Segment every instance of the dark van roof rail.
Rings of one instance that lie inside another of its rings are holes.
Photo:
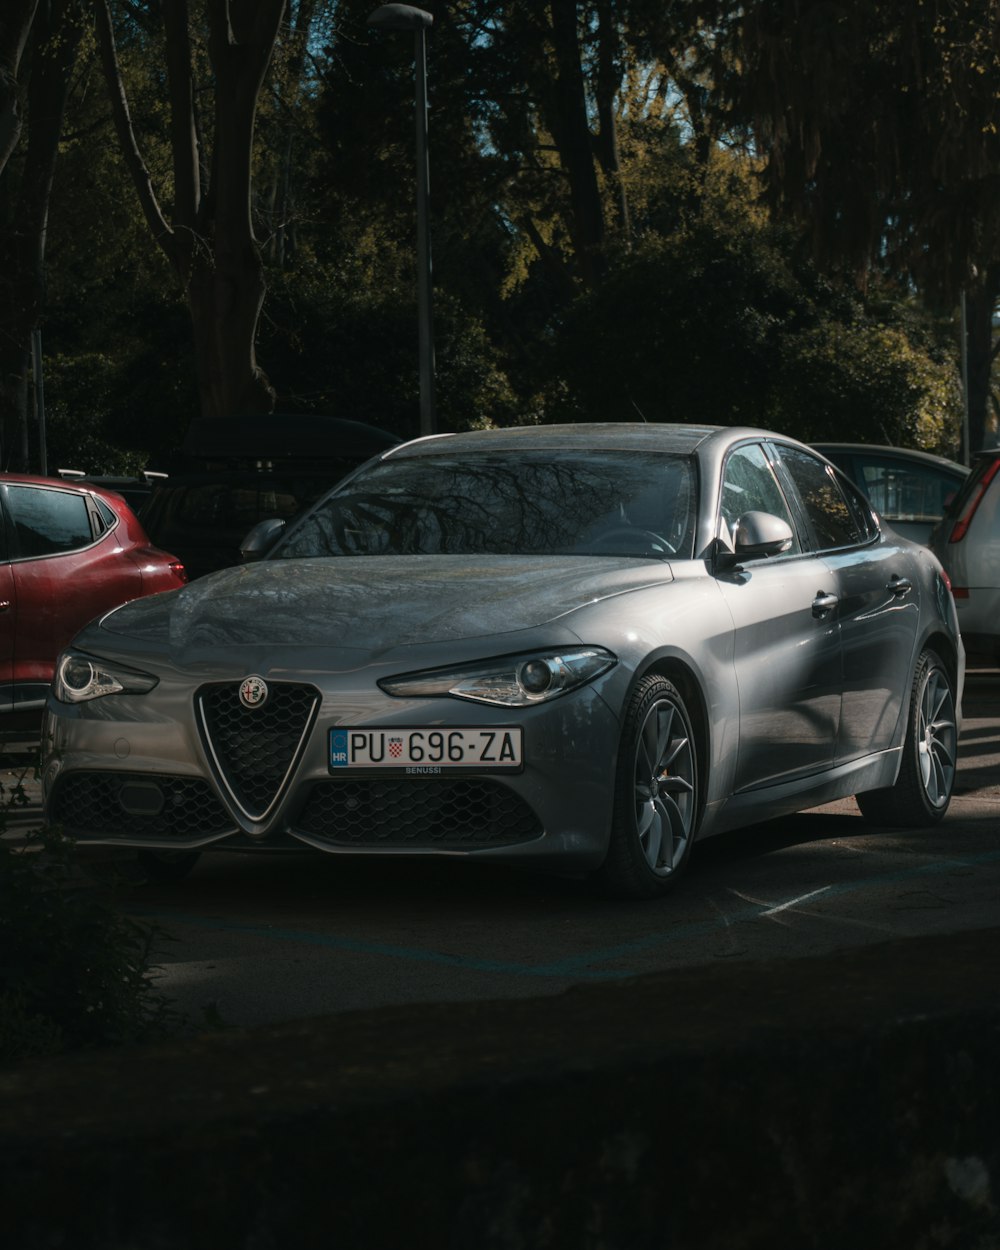
[[[242,461],[248,460],[275,461],[301,458],[341,460],[346,459],[365,460],[401,442],[396,435],[364,422],[315,414],[271,414],[232,418],[202,419],[193,421],[180,449],[188,456],[199,459]]]

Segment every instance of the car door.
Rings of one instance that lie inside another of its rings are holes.
[[[17,627],[13,651],[13,680],[18,706],[37,705],[45,698],[57,655],[83,625],[98,614],[141,593],[141,572],[124,554],[117,539],[87,492],[31,484],[9,483],[3,488],[11,525],[11,565],[17,601]]]
[[[824,562],[803,548],[797,535],[789,553],[743,561],[737,568],[720,574],[717,582],[734,621],[734,663],[740,706],[739,741],[734,790],[791,780],[832,766],[841,712],[841,647],[839,627],[827,603],[834,581]],[[719,515],[720,534],[725,542],[746,511],[763,511],[786,520],[795,533],[795,521],[761,442],[738,445],[729,455],[723,473]]]
[[[773,450],[782,468],[790,477],[807,518],[812,544],[827,567],[837,603],[834,616],[841,630],[844,671],[842,714],[836,761],[845,762],[889,748],[910,686],[919,621],[919,593],[917,580],[911,577],[913,555],[909,546],[892,531],[880,532],[868,504],[851,483],[837,477],[821,459],[800,448],[776,443]]]

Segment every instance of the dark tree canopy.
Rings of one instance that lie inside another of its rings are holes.
[[[992,349],[991,321],[1000,289],[1000,6],[999,0],[872,0],[866,3],[832,3],[828,0],[759,0],[739,6],[712,0],[680,0],[690,20],[706,23],[716,36],[701,52],[716,89],[714,108],[729,130],[745,132],[763,163],[762,178],[770,205],[805,224],[820,264],[849,268],[863,283],[873,271],[915,284],[930,304],[954,305],[962,292],[969,298],[970,410],[973,448],[983,443]]]
[[[982,438],[991,379],[996,219],[994,101],[996,4],[946,3],[687,0],[423,0],[435,19],[427,37],[437,405],[441,428],[596,417],[768,422],[814,438],[835,436],[848,416],[858,437],[890,438],[954,455],[960,421],[955,333],[956,292],[966,292],[970,388]],[[74,0],[98,25],[80,44],[47,225],[46,268],[30,316],[45,332],[51,431],[85,468],[99,469],[114,443],[138,457],[177,443],[192,416],[272,410],[330,412],[413,434],[418,415],[413,35],[370,29],[367,0]],[[27,164],[33,43],[21,57],[19,92],[25,131],[0,179],[0,219],[10,222]],[[0,20],[0,74],[13,44]]]

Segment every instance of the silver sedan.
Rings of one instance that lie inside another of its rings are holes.
[[[399,446],[370,462],[293,523],[265,522],[246,540],[246,564],[118,609],[85,628],[61,658],[48,702],[43,783],[48,819],[80,842],[136,848],[148,874],[181,877],[203,851],[303,850],[342,855],[458,856],[589,874],[616,896],[651,897],[663,893],[686,867],[695,840],[854,794],[865,817],[880,825],[929,825],[943,818],[953,789],[965,659],[946,576],[929,550],[882,530],[866,499],[821,456],[785,436],[747,428],[609,424],[520,428],[430,437]]]

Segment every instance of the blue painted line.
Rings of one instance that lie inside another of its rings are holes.
[[[755,921],[781,904],[770,902],[744,906],[722,918],[680,924],[615,946],[589,951],[547,964],[532,965],[443,953],[430,950],[243,922],[231,922],[135,908],[128,909],[133,916],[166,924],[172,922],[197,927],[367,955],[378,955],[419,963],[434,964],[468,971],[498,973],[530,978],[611,981],[639,975],[635,969],[601,970],[591,965],[615,961],[662,946],[716,933],[720,929]],[[846,896],[871,887],[903,883],[925,877],[934,877],[1000,862],[1000,850],[960,858],[942,860],[908,869],[826,887],[822,892],[822,899]]]
[[[655,948],[666,943],[708,935],[720,929],[759,919],[776,907],[776,903],[762,903],[739,908],[724,918],[691,923],[602,950],[579,955],[547,965],[540,970],[551,976],[577,975],[579,965],[583,968],[593,962],[608,962]],[[971,868],[1000,861],[1000,850],[957,860],[938,861],[931,865],[925,865],[888,874],[829,886],[822,891],[822,899],[846,896],[870,887],[906,882],[922,876],[946,875],[958,868]],[[636,975],[631,972],[622,972],[621,977]]]
[[[135,917],[164,923],[175,922],[204,929],[212,929],[228,933],[241,933],[270,939],[369,955],[382,955],[417,962],[436,964],[476,971],[547,977],[552,975],[544,969],[527,965],[448,954],[420,948],[405,947],[350,938],[241,922],[218,922],[208,918],[149,911],[130,907],[129,914]],[[617,978],[621,973],[594,973],[590,975],[603,979]]]

